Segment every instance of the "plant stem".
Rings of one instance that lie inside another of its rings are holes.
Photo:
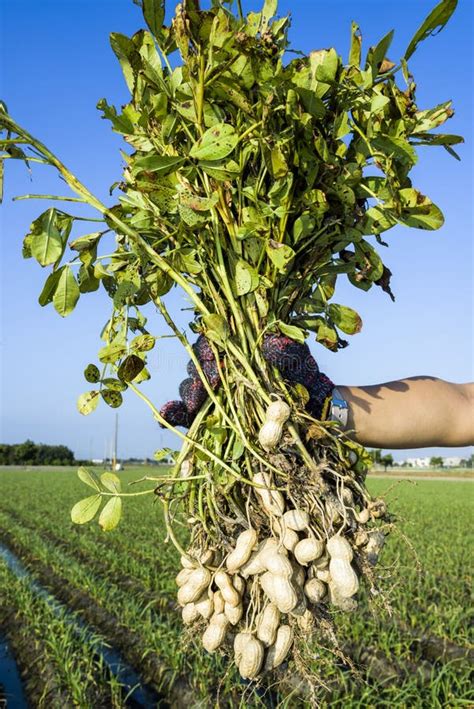
[[[172,278],[189,296],[199,312],[207,316],[210,312],[183,276],[172,268],[163,257],[158,254],[154,250],[141,235],[118,217],[113,211],[109,209],[84,186],[52,152],[47,147],[18,125],[11,118],[0,112],[0,125],[4,125],[10,130],[25,138],[28,142],[44,155],[48,162],[58,170],[72,190],[83,197],[86,202],[109,219],[139,247],[145,251],[151,262],[158,266],[161,270]]]
[[[16,196],[12,198],[12,201],[17,201],[29,199],[49,199],[57,201],[65,201],[79,203],[88,203],[87,201],[81,198],[77,198],[62,196],[53,195],[31,194],[25,194],[27,195]]]
[[[240,475],[222,459],[196,441],[191,439],[171,425],[163,418],[158,410],[147,396],[142,392],[130,381],[129,387],[138,397],[142,399],[151,410],[154,416],[157,421],[182,439],[190,444],[190,446],[195,447],[220,466],[230,473],[233,477],[241,482],[249,485],[256,486],[251,480],[248,480]]]

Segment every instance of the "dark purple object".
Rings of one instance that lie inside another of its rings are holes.
[[[265,360],[277,368],[288,383],[299,383],[306,387],[310,396],[306,410],[315,418],[320,419],[325,401],[336,385],[320,370],[306,343],[299,343],[284,335],[271,334],[264,337],[262,347],[262,353]],[[180,383],[179,391],[182,401],[170,401],[160,410],[164,418],[173,425],[190,426],[207,397],[207,392],[192,359],[187,366],[187,372],[191,376]],[[201,334],[193,345],[193,349],[209,384],[215,390],[220,384],[220,377],[216,361],[208,340]]]
[[[263,339],[262,353],[266,361],[272,364],[278,369],[285,380],[289,382],[303,384],[311,396],[305,409],[315,418],[320,419],[325,400],[331,393],[335,385],[326,375],[320,372],[316,361],[313,357],[306,343],[299,343],[284,335],[270,334]]]
[[[193,418],[194,418],[203,404],[207,397],[207,392],[200,378],[187,378],[180,383],[179,390],[179,394],[184,403],[189,414]]]
[[[265,337],[263,341],[262,350],[263,355],[266,361],[277,367],[284,378],[288,381],[302,384],[308,389],[312,387],[316,384],[319,372],[319,369],[315,359],[311,355],[309,348],[305,343],[299,343],[286,336],[273,334]]]
[[[179,400],[173,400],[165,403],[160,410],[161,415],[171,426],[182,426],[188,428],[192,423],[187,409],[183,401]],[[164,427],[161,423],[162,428]]]

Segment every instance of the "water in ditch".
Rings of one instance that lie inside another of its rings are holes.
[[[103,642],[96,643],[97,631],[94,635],[89,631],[94,640],[95,651],[100,654],[111,672],[123,686],[126,697],[126,705],[130,707],[149,709],[168,706],[164,699],[152,688],[142,684],[139,676],[131,666],[127,664],[118,652]],[[0,543],[0,556],[17,578],[25,579],[33,592],[46,601],[56,614],[66,614],[67,622],[72,626],[87,632],[88,628],[87,624],[82,620],[68,611],[67,607],[56,599],[39,583],[32,576],[15,554],[6,546]],[[28,706],[25,699],[21,682],[15,662],[6,647],[6,653],[15,667],[14,673],[11,664],[2,662],[2,655],[0,649],[0,707],[2,707],[2,684],[8,692],[8,709],[23,709]]]
[[[7,639],[0,634],[0,707],[8,707],[8,709],[25,709],[28,707],[17,665],[10,651]]]

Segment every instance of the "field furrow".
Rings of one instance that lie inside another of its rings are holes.
[[[8,566],[4,559],[0,557],[0,595],[4,602],[0,610],[0,622],[24,679],[28,697],[32,706],[60,708],[67,707],[96,707],[100,709],[119,709],[128,705],[124,700],[125,695],[121,684],[110,671],[98,649],[101,641],[77,623],[71,615],[44,594],[38,594],[26,576],[18,577]]]

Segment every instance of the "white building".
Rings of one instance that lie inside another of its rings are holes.
[[[428,468],[430,465],[430,457],[419,457],[417,458],[408,458],[404,461],[408,465],[412,467],[419,468]]]
[[[444,467],[459,467],[461,464],[462,458],[460,457],[447,457],[443,459],[443,463]]]

